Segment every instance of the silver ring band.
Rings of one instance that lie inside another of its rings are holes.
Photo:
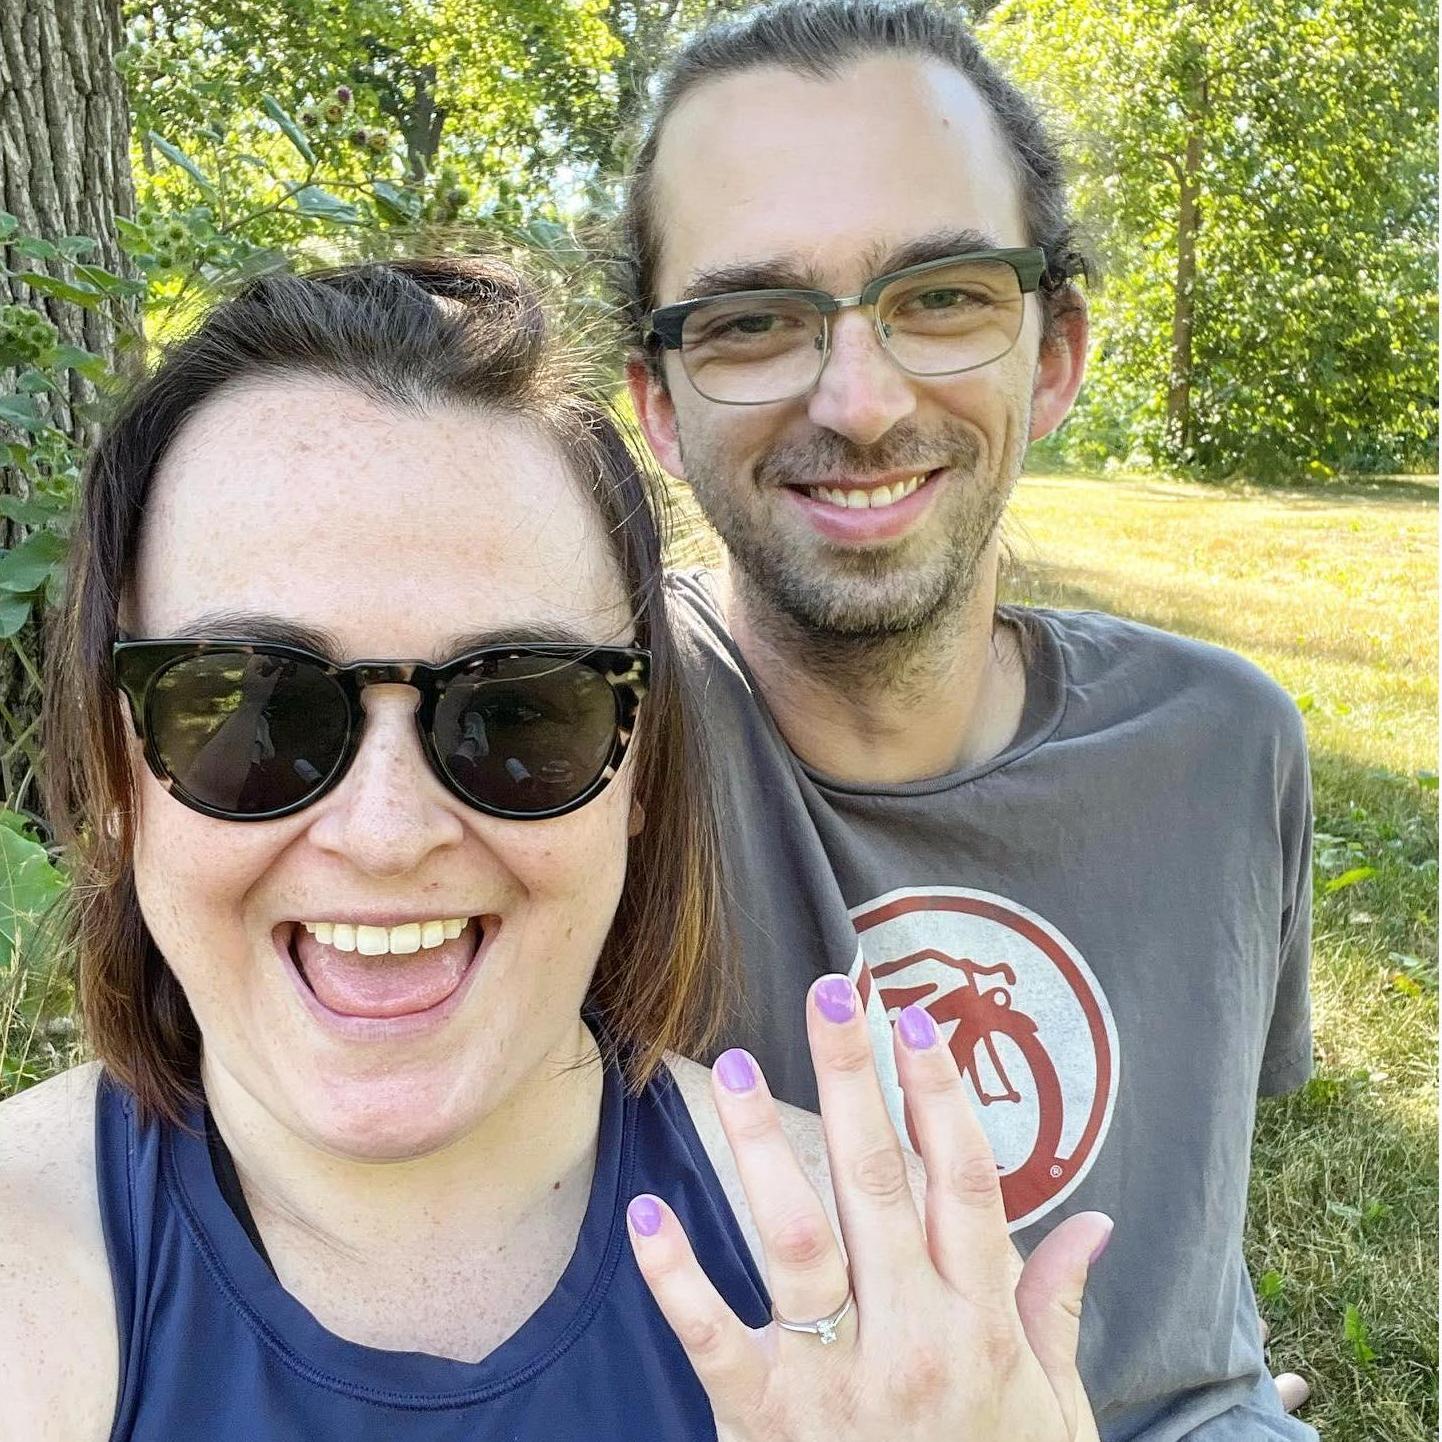
[[[823,1345],[830,1345],[837,1340],[836,1328],[854,1305],[854,1294],[849,1286],[846,1298],[838,1308],[828,1315],[813,1321],[799,1322],[784,1318],[772,1307],[773,1321],[782,1329],[797,1333],[811,1334],[818,1337]]]

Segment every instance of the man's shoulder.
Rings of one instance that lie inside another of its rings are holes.
[[[1209,724],[1222,723],[1243,727],[1248,733],[1273,735],[1301,744],[1303,733],[1300,711],[1290,694],[1258,665],[1224,646],[1105,612],[1018,608],[1012,613],[1048,629],[1064,658],[1070,693],[1126,701],[1139,710],[1186,710]]]

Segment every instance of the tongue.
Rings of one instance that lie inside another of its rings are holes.
[[[356,952],[344,952],[319,942],[315,936],[297,927],[294,947],[304,977],[323,1006],[340,1014],[378,1018],[399,1016],[425,1010],[440,1003],[456,989],[474,956],[479,941],[474,926],[469,924],[457,939],[408,955],[364,956]]]

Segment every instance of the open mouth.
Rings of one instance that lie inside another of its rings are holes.
[[[287,922],[278,929],[277,942],[288,956],[304,987],[324,1011],[339,1017],[388,1019],[425,1013],[441,1006],[458,992],[499,923],[497,916],[439,918],[378,926],[339,921]]]

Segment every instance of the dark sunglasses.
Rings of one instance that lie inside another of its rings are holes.
[[[416,724],[428,762],[443,785],[467,805],[492,816],[524,820],[559,816],[585,805],[605,788],[622,763],[648,683],[651,653],[641,648],[557,643],[496,644],[433,667],[422,662],[361,661],[339,666],[303,648],[281,644],[181,639],[120,641],[113,646],[114,676],[128,701],[150,770],[180,802],[209,816],[236,821],[267,820],[289,815],[316,801],[343,778],[358,749],[363,728],[362,690],[370,685],[401,684],[419,691]]]

